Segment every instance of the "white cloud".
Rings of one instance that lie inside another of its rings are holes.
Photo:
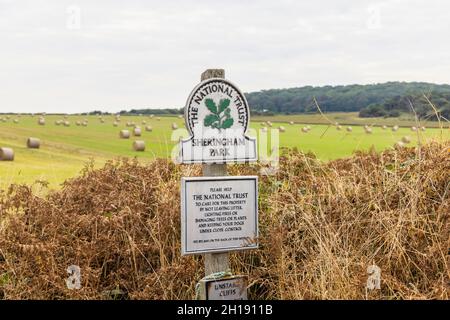
[[[309,85],[368,83],[398,80],[449,83],[450,65],[450,43],[446,40],[450,34],[450,21],[447,17],[450,5],[447,1],[406,1],[402,0],[382,1],[266,1],[233,0],[229,1],[120,1],[116,0],[88,1],[0,0],[0,110],[24,112],[48,111],[79,112],[99,108],[112,111],[133,107],[182,107],[190,91],[199,80],[200,74],[206,68],[221,67],[226,69],[228,78],[239,85],[243,91]],[[69,6],[80,7],[80,28],[68,28],[71,17],[67,10]]]

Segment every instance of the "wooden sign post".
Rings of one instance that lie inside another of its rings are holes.
[[[223,253],[213,253],[204,255],[205,269],[206,276],[207,275],[218,272],[225,271],[229,269],[229,252]],[[227,163],[222,164],[203,164],[202,172],[204,176],[227,176]],[[225,69],[209,69],[202,73],[201,77],[201,81],[203,81],[212,78],[225,78]]]
[[[194,88],[189,97],[185,109],[186,126],[190,133],[190,138],[180,141],[180,157],[183,164],[202,163],[203,178],[183,178],[181,192],[182,254],[204,254],[205,270],[206,277],[200,281],[200,299],[247,299],[246,290],[241,287],[248,282],[245,276],[232,276],[230,273],[229,251],[252,249],[258,247],[258,201],[257,192],[258,180],[257,176],[235,177],[227,177],[227,163],[249,162],[257,160],[256,139],[245,135],[249,125],[249,108],[245,97],[235,85],[225,79],[225,71],[221,69],[207,69],[201,76],[201,83]]]

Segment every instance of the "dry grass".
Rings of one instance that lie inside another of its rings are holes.
[[[449,279],[449,187],[450,179],[449,142],[426,145],[418,149],[404,148],[377,153],[360,153],[349,159],[339,160],[324,164],[312,156],[286,150],[276,176],[260,176],[260,250],[231,254],[233,272],[248,274],[250,278],[249,293],[253,299],[449,299]],[[103,169],[94,170],[92,164],[86,167],[81,177],[66,182],[62,189],[43,198],[35,196],[30,186],[13,186],[0,197],[0,296],[6,299],[102,299],[111,297],[111,290],[119,289],[120,297],[138,299],[191,299],[195,297],[194,286],[204,273],[202,256],[180,257],[180,236],[179,189],[181,177],[200,175],[199,166],[177,166],[166,160],[158,160],[145,167],[134,161],[109,162]],[[81,266],[82,286],[81,290],[68,290],[65,283],[67,267],[73,264]],[[366,291],[367,267],[374,263],[381,268],[381,290]],[[261,166],[231,166],[229,170],[232,175],[259,174]]]

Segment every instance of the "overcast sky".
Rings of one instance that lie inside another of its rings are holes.
[[[208,68],[226,68],[226,77],[240,87],[244,92],[309,85],[368,83],[391,81],[423,81],[450,84],[450,1],[411,0],[371,1],[352,0],[342,1],[282,1],[278,0],[176,1],[99,0],[95,1],[35,0],[0,0],[0,112],[67,112],[74,113],[98,109],[112,112],[132,108],[182,107],[193,87],[198,83],[201,72]]]

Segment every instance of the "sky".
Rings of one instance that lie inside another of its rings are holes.
[[[182,108],[190,92],[200,80],[200,74],[207,68],[224,68],[227,78],[245,92],[288,87],[376,83],[390,81],[420,81],[450,84],[450,0],[401,0],[379,1],[349,0],[334,1],[242,0],[155,1],[81,0],[0,0],[0,112],[52,112],[75,113],[97,110],[113,112],[134,108]]]

